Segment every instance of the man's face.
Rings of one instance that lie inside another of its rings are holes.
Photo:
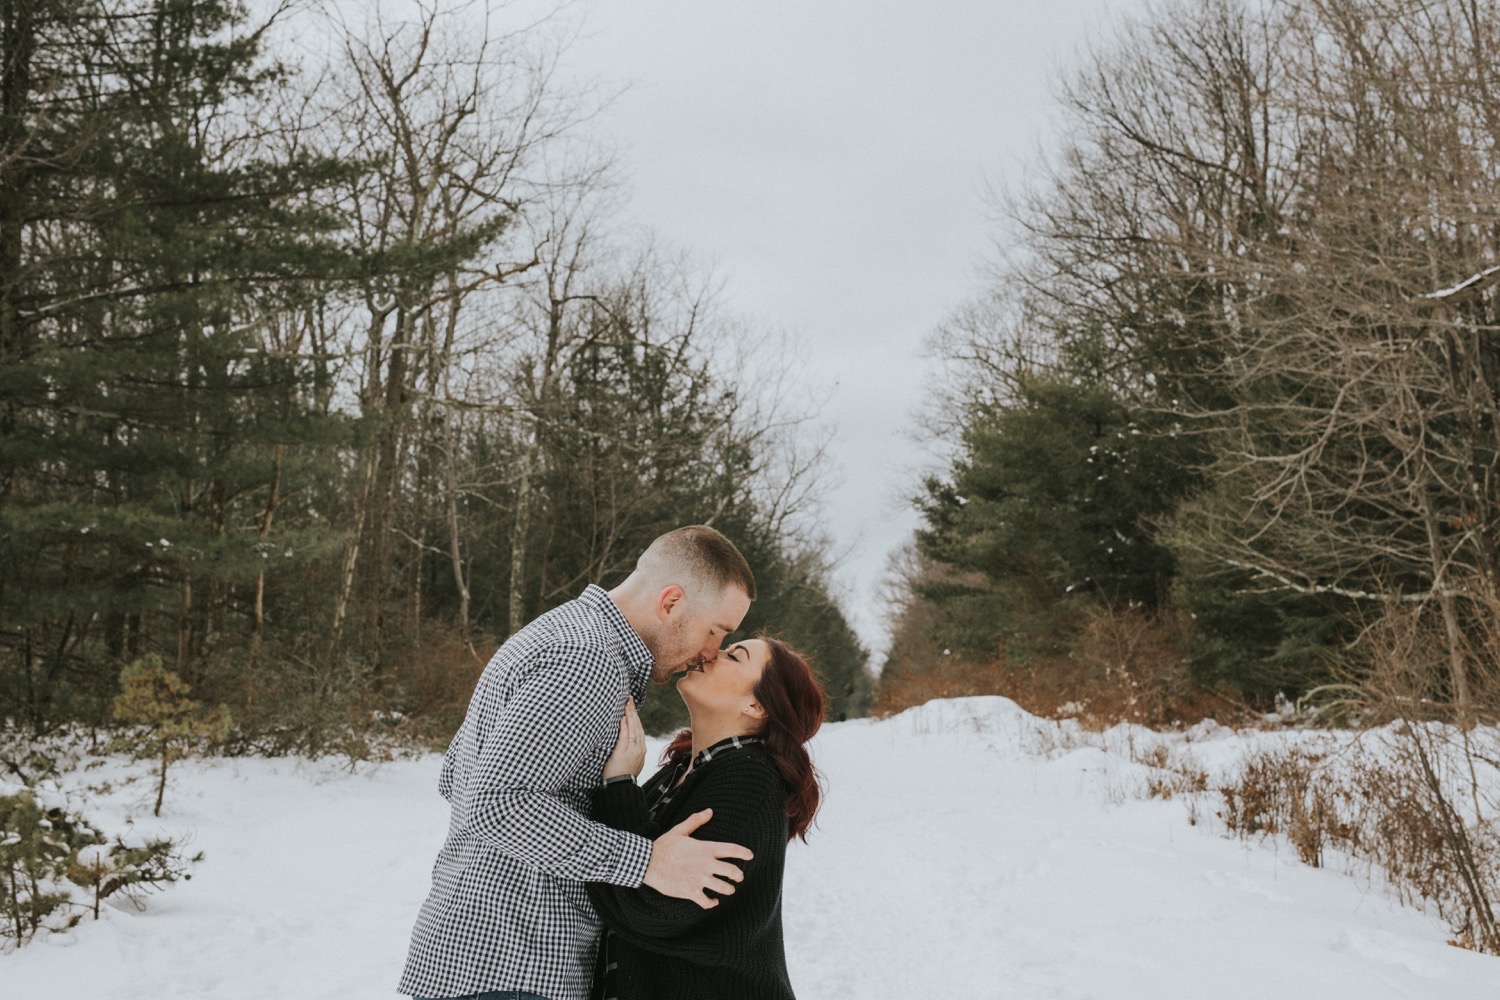
[[[664,624],[660,648],[655,651],[656,659],[651,678],[658,683],[664,683],[693,664],[716,656],[726,636],[738,629],[750,606],[750,599],[740,587],[731,584],[718,596],[700,601],[698,607],[692,607],[683,599],[670,604]]]

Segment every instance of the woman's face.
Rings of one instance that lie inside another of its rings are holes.
[[[759,639],[748,639],[733,644],[717,653],[717,657],[687,670],[678,684],[678,690],[691,711],[708,711],[721,715],[744,713],[757,724],[763,717],[753,692],[770,660],[769,644]]]

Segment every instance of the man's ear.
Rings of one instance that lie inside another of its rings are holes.
[[[657,617],[661,621],[666,621],[675,612],[680,614],[684,609],[685,593],[682,587],[676,584],[669,584],[660,591],[656,608]]]

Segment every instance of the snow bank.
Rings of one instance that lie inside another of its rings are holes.
[[[1032,717],[1005,698],[975,698],[932,703],[883,721],[860,720],[826,726],[813,749],[827,786],[826,804],[808,844],[789,849],[785,912],[791,978],[801,1000],[904,1000],[914,997],[1134,1000],[1362,997],[1490,1000],[1497,995],[1500,960],[1449,947],[1441,921],[1399,906],[1358,878],[1303,866],[1287,847],[1226,839],[1207,800],[1196,807],[1137,797],[1151,769],[1130,759],[1154,734],[1128,726],[1098,734]],[[194,879],[151,898],[144,913],[118,911],[0,957],[0,998],[81,995],[109,998],[361,998],[391,996],[431,863],[446,827],[446,807],[435,791],[439,760],[435,756],[350,774],[330,765],[266,760],[207,761],[181,764],[158,822],[143,782],[94,795],[88,814],[108,831],[160,829],[207,853]],[[1169,738],[1211,766],[1227,765],[1254,745],[1299,734],[1239,734],[1207,724]],[[92,783],[126,773],[118,760],[85,776]]]

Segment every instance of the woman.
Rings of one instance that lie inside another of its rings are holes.
[[[689,709],[690,725],[666,749],[663,768],[640,788],[633,782],[644,762],[644,742],[633,704],[627,704],[616,749],[604,767],[605,784],[594,794],[594,817],[610,825],[653,838],[700,810],[712,809],[711,819],[694,834],[704,839],[738,843],[754,852],[736,889],[705,910],[692,902],[665,897],[648,888],[628,889],[604,883],[588,883],[589,895],[607,928],[600,952],[593,995],[598,1000],[793,1000],[784,957],[780,901],[786,843],[793,837],[805,837],[819,803],[819,783],[805,746],[823,721],[823,695],[805,659],[784,642],[760,636],[734,644],[682,676],[677,689]]]

